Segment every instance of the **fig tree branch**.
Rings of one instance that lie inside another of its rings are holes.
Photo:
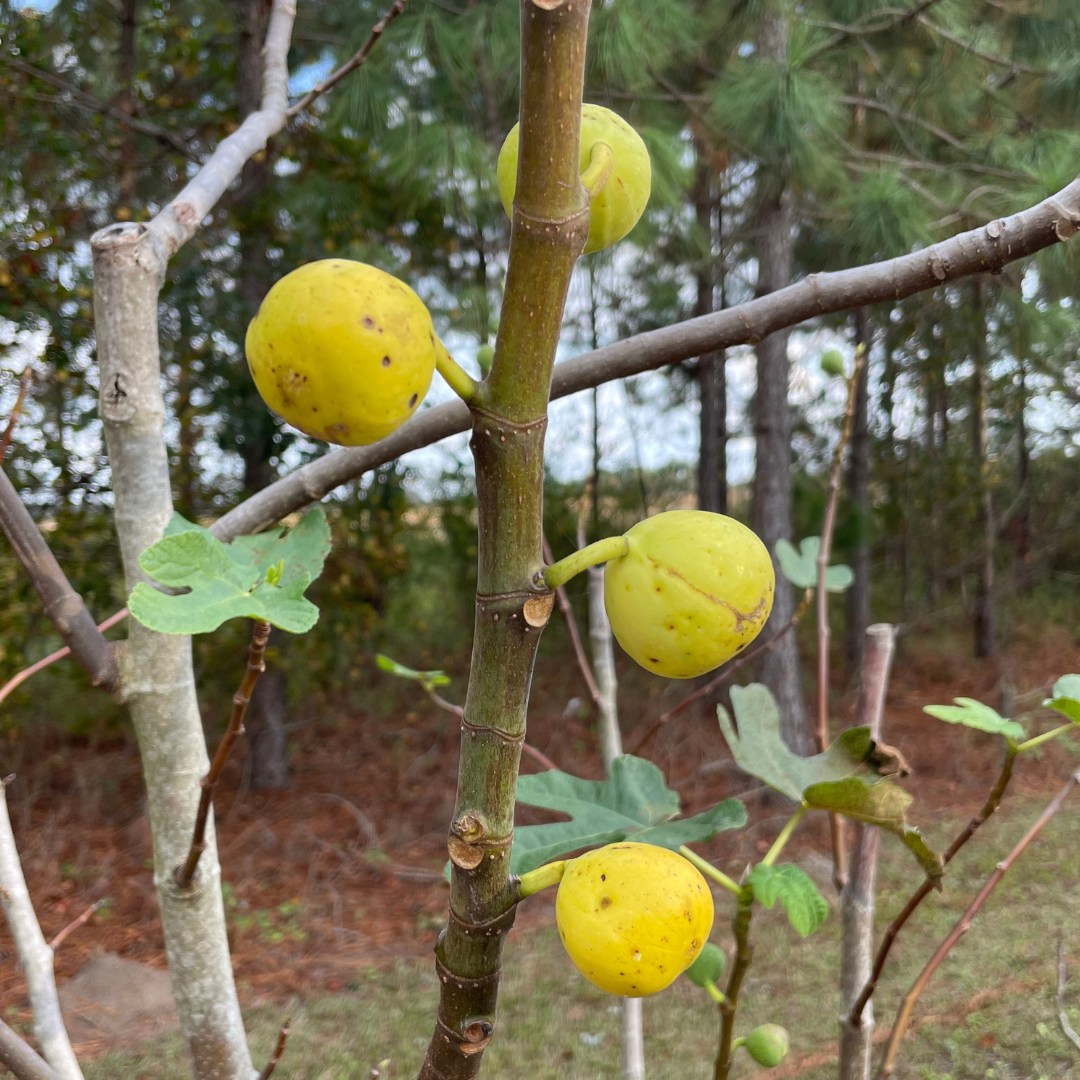
[[[117,687],[118,669],[114,648],[97,627],[78,593],[73,589],[39,529],[6,473],[0,470],[0,526],[28,576],[41,601],[46,615],[54,625],[67,646],[87,672],[93,684],[111,691]]]
[[[275,1047],[267,1063],[259,1073],[258,1080],[267,1080],[274,1071],[284,1052],[288,1038],[291,1032],[290,1017],[286,1017],[284,1022],[279,1032]]]
[[[176,883],[182,889],[190,888],[194,880],[199,859],[205,847],[205,831],[214,789],[234,742],[244,730],[243,723],[252,692],[260,675],[265,669],[264,656],[271,629],[270,623],[254,619],[246,669],[239,688],[233,698],[233,707],[229,725],[216,752],[208,772],[201,782],[201,793],[191,845],[186,860],[175,872]]]
[[[4,460],[17,424],[21,414],[22,408],[32,373],[31,367],[28,363],[20,378],[18,394],[8,423],[0,440],[0,465]]]
[[[728,982],[724,992],[724,1000],[718,1004],[721,1019],[720,1042],[714,1070],[714,1080],[728,1080],[732,1060],[735,1020],[741,986],[753,959],[753,950],[749,935],[754,903],[753,890],[745,884],[741,890],[737,913],[733,919],[732,926],[736,944],[736,952]]]
[[[1080,182],[1079,178],[1050,197],[1028,209],[904,256],[843,270],[812,275],[792,285],[746,303],[634,336],[555,365],[551,398],[561,398],[610,381],[625,378],[740,344],[754,343],[774,332],[814,318],[884,301],[896,301],[976,273],[995,273],[1014,261],[1070,239],[1080,228]],[[268,486],[217,520],[212,530],[221,540],[264,528],[336,487],[412,451],[469,429],[469,411],[462,402],[452,402],[424,410],[386,439],[372,445],[332,452]]]
[[[854,1003],[848,1021],[852,1028],[859,1028],[865,1006],[875,992],[889,954],[898,935],[906,923],[925,898],[935,888],[935,880],[928,877],[911,896],[902,909],[887,928],[876,955],[870,977]],[[947,866],[985,821],[996,812],[1012,777],[1017,751],[1015,746],[1009,744],[1001,771],[986,802],[980,811],[957,836],[943,856],[943,866]]]
[[[53,1070],[9,1025],[0,1019],[0,1061],[19,1080],[61,1080]]]
[[[1071,792],[1080,780],[1080,768],[1073,774],[1013,849],[997,866],[968,908],[945,937],[904,998],[890,1034],[876,1080],[887,1080],[892,1074],[900,1043],[908,1024],[916,1002],[938,968],[956,944],[970,928],[974,919],[998,884],[1016,860],[1039,835],[1048,822],[1060,811]]]
[[[107,116],[132,130],[156,139],[190,160],[199,163],[199,157],[180,136],[166,128],[127,114],[122,110],[71,84],[64,78],[43,70],[4,53],[0,55],[0,62],[31,77],[54,87],[81,105],[93,111]]]
[[[300,113],[316,99],[333,87],[338,82],[365,62],[370,51],[387,28],[405,9],[406,0],[397,0],[380,20],[376,23],[364,45],[346,62],[308,92],[286,111],[286,116],[291,117]]]
[[[104,898],[97,901],[86,909],[81,915],[61,929],[48,944],[54,954],[57,949],[70,934],[83,925],[96,913],[102,909],[108,901]]]

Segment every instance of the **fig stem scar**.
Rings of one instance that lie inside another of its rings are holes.
[[[543,569],[539,576],[548,588],[555,589],[589,567],[625,556],[629,550],[629,542],[626,537],[621,535],[600,540],[581,549]]]
[[[780,855],[801,819],[809,807],[803,804],[786,824],[763,859],[761,865],[772,866]]]
[[[561,882],[564,872],[569,860],[564,860],[547,864],[524,874],[519,878],[518,891],[522,899]]]
[[[598,196],[609,178],[614,167],[615,159],[613,149],[606,143],[601,141],[594,144],[591,150],[590,163],[581,175],[581,181],[592,199]]]
[[[434,335],[432,339],[435,351],[435,367],[444,380],[454,392],[465,402],[469,402],[476,393],[479,384],[455,361],[438,337]]]
[[[728,876],[691,850],[686,845],[682,845],[678,852],[706,876],[712,879],[737,896],[741,896],[744,889]]]

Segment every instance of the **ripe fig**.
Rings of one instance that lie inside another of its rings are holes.
[[[772,562],[764,545],[750,529],[724,515],[700,511],[669,511],[641,521],[625,534],[630,548],[624,557],[608,562],[605,575],[605,604],[614,635],[624,650],[647,670],[670,678],[689,679],[712,670],[745,648],[763,628],[772,607],[775,578]]]
[[[706,941],[713,922],[713,902],[710,888],[696,868],[676,852],[646,844],[621,842],[598,849],[568,863],[560,884],[556,902],[556,916],[561,940],[575,966],[593,984],[613,995],[633,997],[649,996],[665,988],[695,961]]]
[[[601,190],[591,199],[589,236],[584,249],[586,254],[611,246],[629,233],[644,212],[651,190],[651,165],[647,148],[634,128],[614,112],[598,105],[584,104],[581,111],[580,168],[582,172],[590,165],[594,144],[606,143],[614,153],[614,166]],[[511,217],[517,177],[519,126],[514,125],[500,151],[497,167],[497,183],[506,214]]]
[[[767,1068],[775,1067],[785,1059],[789,1049],[789,1034],[782,1026],[775,1024],[764,1024],[754,1029],[746,1039],[744,1045],[755,1062]]]
[[[354,446],[373,443],[400,427],[413,413],[429,389],[435,367],[437,340],[427,308],[409,286],[375,267],[349,260],[329,259],[306,264],[283,277],[270,290],[248,328],[245,345],[249,368],[261,396],[271,410],[304,433],[331,443]]]
[[[723,976],[726,966],[726,957],[722,950],[711,942],[707,942],[699,955],[692,965],[686,970],[685,974],[693,983],[704,988],[708,983],[716,984]]]

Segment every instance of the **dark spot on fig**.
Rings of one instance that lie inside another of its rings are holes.
[[[381,362],[383,367],[389,367],[391,363],[389,356],[384,356]]]
[[[369,316],[364,316],[363,320],[363,324],[366,328],[370,329],[375,326],[374,320]]]
[[[651,663],[658,663],[660,662],[658,658],[649,658]]]
[[[611,906],[612,902],[611,898],[606,896],[601,899],[601,908],[605,909]]]
[[[601,874],[601,879],[602,881],[606,881],[606,874]]]
[[[416,404],[418,400],[418,394],[414,393],[409,400],[409,408],[413,408]]]

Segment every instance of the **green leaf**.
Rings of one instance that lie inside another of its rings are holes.
[[[918,829],[906,822],[906,812],[914,797],[897,786],[886,781],[879,781],[868,786],[859,776],[848,779],[814,784],[804,791],[805,802],[813,808],[836,812],[848,817],[874,825],[899,837],[917,857],[925,872],[932,877],[940,877],[943,871],[943,859],[927,845]]]
[[[315,507],[288,533],[279,528],[252,536],[239,536],[227,545],[216,538],[210,532],[175,515],[168,525],[164,538],[141,553],[140,567],[163,586],[189,590],[176,596],[163,593],[145,583],[137,584],[128,602],[132,615],[149,628],[163,633],[189,634],[210,632],[232,617],[258,618],[293,633],[305,632],[318,620],[318,609],[303,597],[312,580],[319,575],[330,547],[330,532],[322,507]]]
[[[440,670],[421,671],[410,668],[397,662],[383,654],[377,653],[376,662],[379,669],[399,677],[419,682],[427,690],[437,687],[450,685],[451,679],[444,671]]]
[[[799,803],[803,803],[805,790],[815,784],[857,777],[865,784],[875,783],[888,768],[866,727],[848,729],[822,754],[805,758],[793,753],[780,736],[780,718],[776,702],[769,690],[759,683],[744,687],[731,687],[731,698],[738,725],[737,733],[731,718],[721,705],[717,707],[717,714],[722,732],[739,767]]]
[[[557,770],[518,777],[517,802],[568,814],[570,821],[516,828],[511,858],[511,874],[523,874],[569,852],[629,839],[675,850],[687,843],[702,842],[727,829],[738,828],[746,823],[745,807],[736,799],[726,799],[710,810],[690,818],[676,820],[679,809],[679,795],[667,788],[659,768],[645,759],[624,755],[614,760],[608,780],[600,781],[585,780]]]
[[[808,537],[801,541],[799,551],[787,540],[782,539],[777,542],[775,549],[782,573],[795,585],[802,588],[817,588],[817,560],[820,550],[820,537]],[[852,570],[844,564],[834,564],[827,568],[825,582],[827,591],[833,593],[843,592],[852,584],[854,577]]]
[[[955,705],[932,705],[923,707],[924,712],[947,723],[959,724],[993,734],[999,734],[1013,741],[1022,741],[1026,734],[1024,728],[1018,722],[1002,717],[996,710],[974,699],[961,697],[954,699]]]
[[[1072,674],[1061,677],[1055,684],[1051,697],[1044,702],[1044,707],[1050,708],[1061,713],[1074,723],[1080,723],[1080,675]]]
[[[828,905],[813,882],[801,868],[792,864],[770,866],[760,863],[752,869],[749,880],[755,896],[766,908],[771,909],[778,898],[783,905],[792,926],[802,937],[806,937],[819,927],[828,915]]]

